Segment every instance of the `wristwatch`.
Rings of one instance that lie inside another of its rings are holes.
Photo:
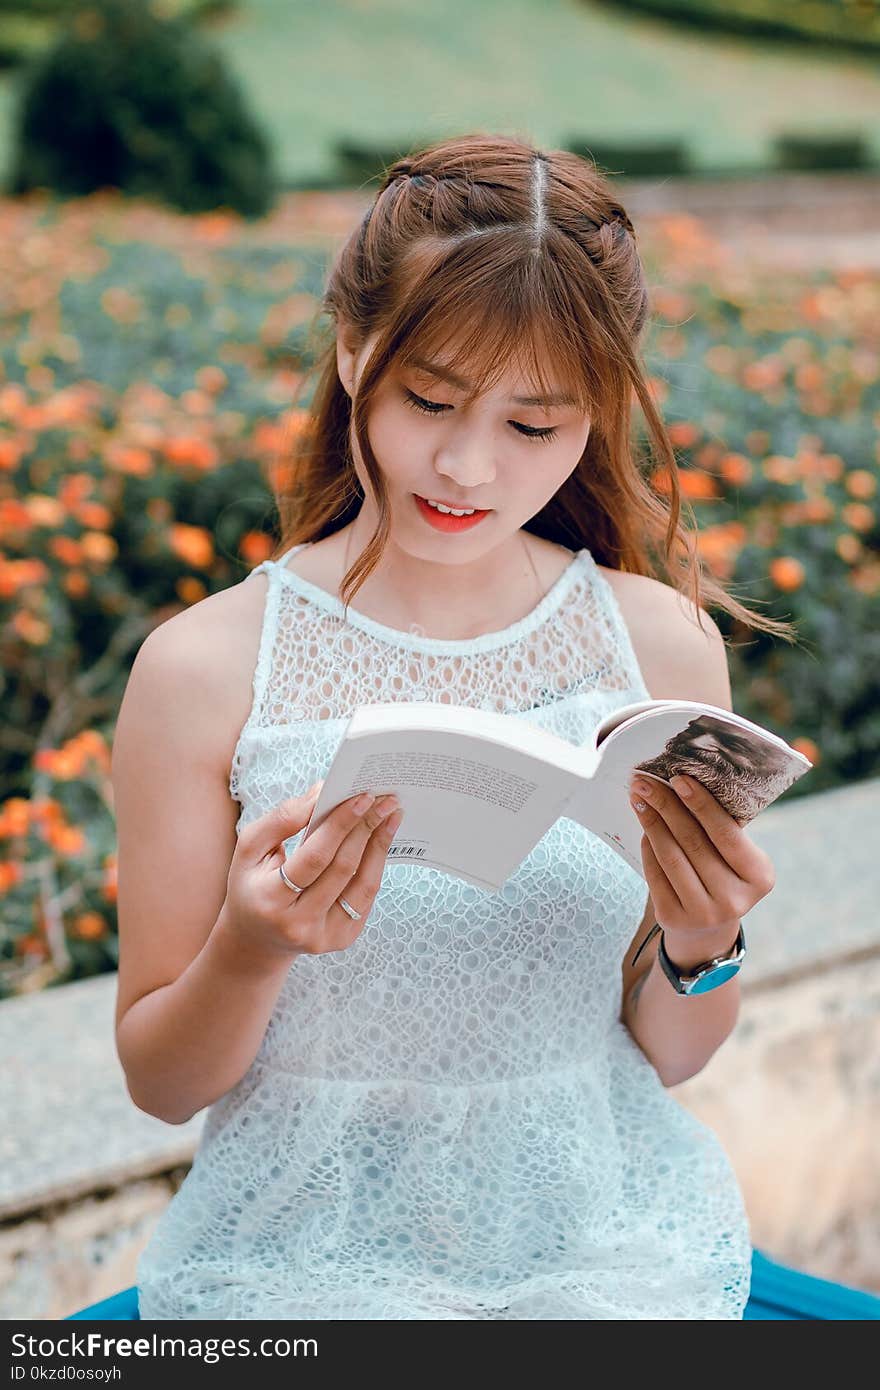
[[[738,934],[733,946],[726,955],[716,957],[685,970],[675,965],[666,953],[662,928],[659,923],[655,923],[633,960],[633,966],[644,948],[656,933],[660,931],[660,941],[658,949],[658,960],[665,975],[676,992],[683,995],[693,995],[706,993],[725,983],[739,972],[746,954],[746,944],[742,923],[740,923]]]

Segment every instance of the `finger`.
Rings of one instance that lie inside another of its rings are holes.
[[[722,857],[701,823],[690,811],[686,803],[666,782],[646,778],[643,783],[647,790],[634,793],[635,797],[646,801],[649,809],[639,817],[646,832],[653,826],[657,829],[653,842],[656,849],[662,846],[670,861],[667,870],[673,882],[673,860],[680,863],[679,871],[680,883],[675,884],[679,894],[690,877],[684,867],[685,861],[697,875],[706,894],[720,902],[731,890],[731,876],[736,890],[742,887],[727,861]],[[660,823],[668,827],[674,842],[668,842],[662,834]],[[722,816],[728,814],[719,806]],[[666,868],[666,861],[661,853],[661,858]],[[707,791],[707,798],[714,800]]]
[[[658,862],[679,900],[684,914],[688,917],[698,916],[701,920],[714,912],[706,887],[692,862],[665,820],[652,805],[646,803],[643,811],[633,808]],[[711,880],[712,875],[707,865],[708,856],[705,852],[706,847],[717,860],[714,849],[706,841],[701,859],[701,868]],[[692,833],[689,838],[692,842],[694,838]]]
[[[651,900],[657,920],[667,924],[678,921],[686,915],[676,894],[656,856],[647,835],[641,837],[641,849],[643,868],[649,888]]]
[[[314,862],[318,871],[314,872],[311,863],[303,869],[304,857],[312,850],[312,840],[317,841],[331,818],[320,829],[306,844],[300,846],[291,856],[292,872],[285,866],[285,872],[300,886],[309,890],[299,897],[303,905],[322,914],[328,912],[357,872],[365,846],[373,832],[399,804],[392,796],[374,802],[366,811],[359,813],[352,809],[348,813],[349,830],[338,845],[331,839],[329,855],[319,850],[321,857]]]
[[[304,794],[286,799],[274,807],[266,814],[242,828],[237,841],[236,854],[254,863],[261,863],[275,854],[284,840],[294,835],[306,825],[313,809],[322,784],[316,784]]]
[[[373,809],[375,798],[368,799],[358,794],[340,803],[322,822],[320,826],[287,857],[283,843],[277,846],[278,853],[282,856],[285,872],[302,887],[308,887],[314,884],[325,871],[349,835]],[[297,877],[289,868],[295,862]]]
[[[403,818],[403,811],[391,814],[371,835],[363,852],[357,870],[349,882],[337,895],[327,914],[327,923],[341,928],[353,926],[353,922],[339,902],[339,897],[344,897],[351,907],[361,914],[361,920],[368,915],[374,903],[382,882],[387,860],[387,853]]]
[[[741,880],[748,883],[760,883],[773,875],[772,862],[750,839],[739,822],[724,809],[710,791],[696,779],[688,776],[676,776],[671,785],[671,792],[697,821],[721,857]]]

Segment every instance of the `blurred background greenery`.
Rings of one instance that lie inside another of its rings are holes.
[[[7,176],[0,221],[0,998],[116,968],[116,858],[109,761],[116,715],[133,658],[147,631],[176,611],[240,580],[275,548],[274,489],[284,485],[285,449],[307,416],[308,384],[327,262],[369,202],[385,163],[430,139],[472,129],[503,131],[582,153],[616,178],[637,225],[655,312],[645,360],[676,451],[682,486],[698,517],[704,562],[745,601],[798,625],[797,649],[717,618],[729,641],[734,705],[807,753],[815,767],[785,795],[792,797],[879,774],[880,766],[880,520],[880,259],[851,249],[855,207],[880,206],[880,90],[878,8],[874,3],[594,4],[569,0],[426,4],[252,0],[233,5],[130,0],[0,2],[0,150]],[[734,209],[746,175],[753,208],[792,196],[796,229],[811,224],[811,200],[842,208],[808,263],[786,263],[782,235],[768,212],[765,241],[783,253],[767,264],[687,208],[696,191]]]
[[[391,158],[410,145],[466,129],[526,127],[539,144],[590,149],[597,161],[631,177],[689,171],[698,176],[786,168],[877,167],[880,161],[880,9],[875,0],[623,0],[598,4],[585,0],[346,0],[156,0],[131,7],[182,19],[192,33],[210,42],[244,90],[251,111],[271,142],[280,180],[286,188],[358,182],[375,172],[377,158]],[[11,158],[18,96],[27,64],[42,56],[66,21],[87,37],[95,7],[82,0],[0,0],[0,135],[0,157]]]

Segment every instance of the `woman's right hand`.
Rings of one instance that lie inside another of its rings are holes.
[[[261,958],[323,953],[345,949],[360,935],[381,884],[388,849],[403,818],[396,797],[380,797],[361,814],[355,808],[358,796],[342,801],[287,859],[283,842],[306,827],[324,782],[319,782],[302,796],[289,799],[241,829],[229,871],[226,897],[217,923],[239,946]],[[282,864],[289,879],[304,890],[297,894],[284,883],[278,869]],[[341,896],[362,916],[353,920],[338,903]],[[387,805],[388,819],[379,815]]]

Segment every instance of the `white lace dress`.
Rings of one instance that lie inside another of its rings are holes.
[[[297,958],[286,978],[256,1058],[238,1084],[210,1107],[194,1163],[154,1230],[136,1269],[142,1319],[739,1319],[749,1294],[751,1256],[749,1226],[736,1176],[716,1136],[674,1098],[620,1020],[622,959],[645,909],[647,885],[600,837],[561,817],[496,895],[429,867],[391,861],[361,935],[344,951]],[[285,568],[298,546],[264,569],[268,586],[252,708],[234,755],[229,789],[242,806],[239,828],[325,775],[350,712],[361,702],[416,699],[457,703],[512,714],[580,745],[609,710],[648,695],[616,597],[587,549],[580,550],[534,610],[512,626],[471,640],[438,640],[384,626],[351,608],[345,622],[341,600]]]

